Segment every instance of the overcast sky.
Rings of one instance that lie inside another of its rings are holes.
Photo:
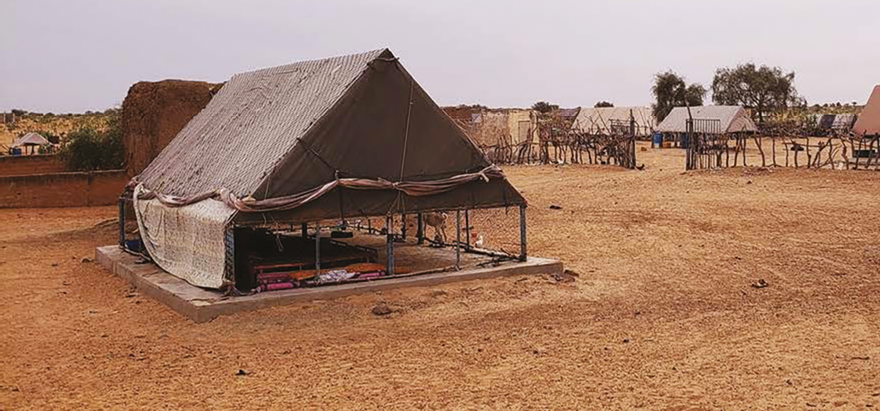
[[[810,103],[866,101],[873,85],[880,82],[880,1],[615,0],[597,1],[271,1],[3,0],[0,4],[0,111],[18,108],[41,112],[78,112],[104,109],[121,103],[130,85],[140,80],[183,79],[222,81],[239,72],[303,60],[389,47],[439,104],[479,103],[493,107],[526,107],[538,100],[547,100],[565,107],[590,106],[602,99],[621,105],[649,105],[652,74],[669,69],[709,87],[715,68],[750,61],[796,71],[796,86]]]

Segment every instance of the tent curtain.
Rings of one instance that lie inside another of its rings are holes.
[[[141,238],[153,261],[163,269],[195,286],[218,289],[232,282],[224,278],[226,261],[225,230],[235,212],[223,203],[218,201],[209,199],[198,203],[182,207],[168,207],[156,199],[144,200],[142,184],[134,188],[133,203]]]

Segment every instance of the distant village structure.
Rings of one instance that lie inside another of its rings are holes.
[[[652,134],[656,125],[656,120],[650,107],[602,107],[600,108],[581,108],[571,126],[572,130],[585,133],[610,135],[618,133],[625,134],[630,133],[630,128],[634,127],[635,137],[646,137]]]
[[[688,120],[692,118],[694,125],[691,131],[699,133],[725,134],[739,132],[757,132],[758,128],[743,107],[739,106],[699,106],[690,108],[682,107],[675,107],[657,127],[657,131],[663,133],[688,133]]]
[[[538,117],[536,111],[529,109],[491,109],[480,106],[458,106],[442,108],[452,118],[479,147],[485,149],[500,145],[513,145],[538,144]]]
[[[734,133],[757,132],[758,128],[745,109],[740,106],[698,106],[696,107],[675,107],[657,127],[656,131],[660,134],[654,144],[669,142],[677,146],[687,147],[690,133],[705,135],[726,135]]]

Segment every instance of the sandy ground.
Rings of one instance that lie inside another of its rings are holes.
[[[530,199],[530,252],[560,258],[580,276],[572,282],[558,282],[549,277],[507,278],[392,291],[239,314],[196,325],[136,291],[83,257],[93,257],[95,246],[113,243],[114,228],[94,225],[114,216],[114,208],[0,210],[0,409],[768,409],[876,409],[880,404],[880,227],[880,174],[860,171],[742,170],[683,173],[681,150],[639,151],[644,172],[602,167],[507,167],[509,178]],[[382,300],[397,311],[387,316],[374,316],[370,310]],[[759,278],[767,281],[767,288],[751,287]]]

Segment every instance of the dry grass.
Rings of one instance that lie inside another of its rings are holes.
[[[581,276],[569,284],[544,277],[499,279],[393,291],[238,314],[197,326],[131,289],[127,284],[80,257],[93,255],[95,246],[114,242],[113,229],[92,226],[114,215],[114,208],[35,210],[0,210],[0,323],[0,409],[476,409],[874,409],[880,405],[880,321],[880,240],[878,174],[858,171],[757,170],[684,173],[680,150],[656,150],[636,154],[648,166],[643,172],[597,167],[511,167],[506,172],[530,201],[530,249],[533,254],[560,258]],[[382,300],[398,311],[385,317],[373,316],[369,309]],[[769,288],[752,288],[757,279],[767,280]]]

